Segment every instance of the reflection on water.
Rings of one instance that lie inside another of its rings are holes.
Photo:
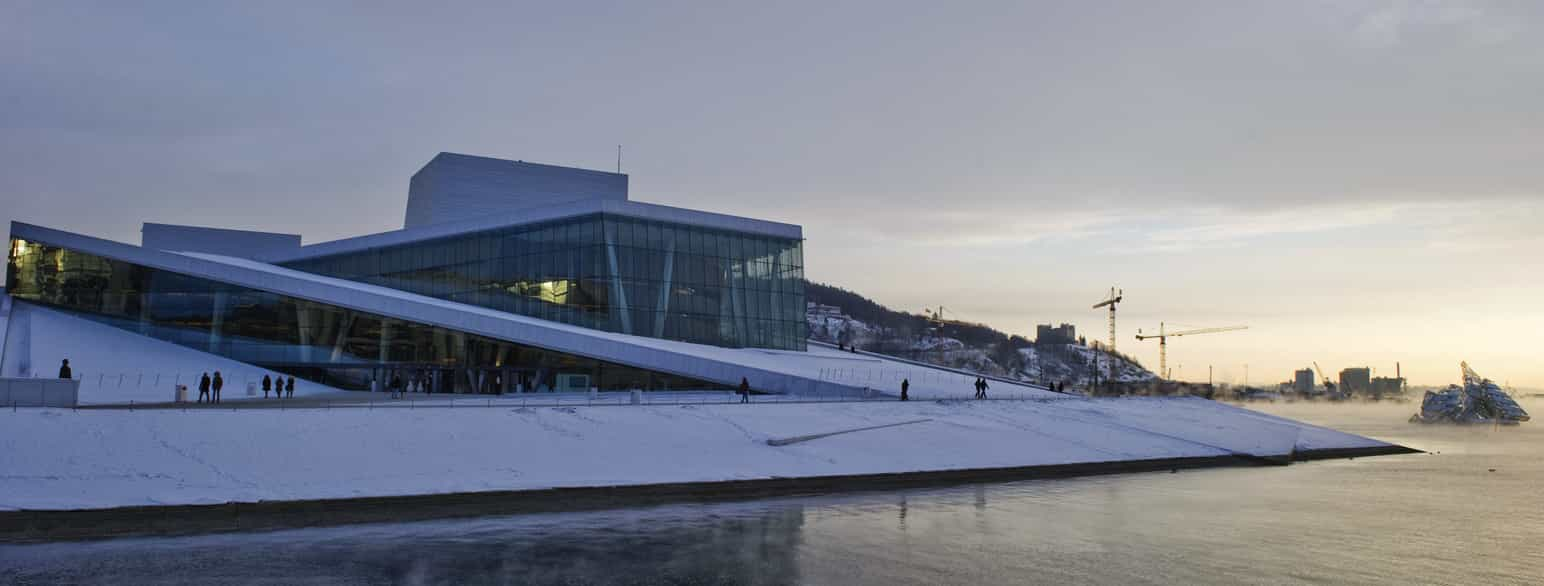
[[[1227,583],[1520,583],[1544,581],[1544,557],[1537,545],[1544,532],[1538,489],[1544,482],[1544,428],[1436,427],[1404,423],[1414,406],[1280,404],[1262,410],[1376,436],[1438,453],[1319,462],[1278,468],[1243,468],[1128,475],[635,509],[173,538],[143,538],[81,543],[0,546],[0,583],[253,583],[818,584]]]

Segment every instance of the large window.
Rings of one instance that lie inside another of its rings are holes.
[[[709,388],[716,385],[421,324],[137,265],[53,245],[12,239],[8,265],[9,294],[20,299],[54,307],[126,330],[241,361],[270,367],[342,388],[368,388],[370,379],[417,378],[441,392],[498,392],[551,389],[583,376],[589,385],[605,389]],[[556,306],[573,292],[565,287],[537,285],[536,290],[519,295]]]
[[[525,225],[285,263],[289,268],[360,281],[537,318],[608,331],[731,347],[756,347],[804,350],[805,334],[802,245],[799,240],[650,221],[621,216],[598,214],[551,223]]]

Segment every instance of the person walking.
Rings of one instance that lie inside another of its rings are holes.
[[[909,401],[908,389],[909,391],[909,379],[903,379],[901,386],[900,401]]]
[[[980,380],[980,384],[979,399],[987,399],[987,394],[986,392],[989,388],[989,383],[982,377]]]
[[[265,374],[262,380],[261,384],[265,399],[268,398],[269,392],[272,387],[272,382],[269,376]]]
[[[72,379],[72,370],[69,364],[69,360],[64,358],[58,372],[58,378],[63,379]]]
[[[212,403],[219,403],[221,400],[221,391],[223,387],[223,379],[220,372],[216,370],[212,382]]]
[[[747,378],[743,377],[740,383],[738,391],[741,396],[741,404],[749,403],[750,391],[750,386]]]
[[[394,374],[390,383],[390,397],[393,399],[401,398],[403,392],[402,388],[403,384],[402,380],[398,374]]]
[[[277,373],[273,375],[275,398],[284,399],[284,376]]]
[[[295,380],[293,376],[288,376],[285,390],[287,398],[293,398],[294,387],[295,385]]]
[[[196,402],[201,403],[210,398],[211,379],[208,372],[204,372],[199,383],[199,394]]]
[[[975,393],[974,398],[979,399],[983,398],[983,381],[979,376],[974,383]]]

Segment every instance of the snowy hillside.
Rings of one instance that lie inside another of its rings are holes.
[[[1073,389],[1087,386],[1094,376],[1094,366],[1097,361],[1099,380],[1106,379],[1112,354],[1097,348],[1078,344],[1038,344],[1016,336],[1011,337],[982,326],[972,326],[974,337],[985,339],[973,344],[949,335],[962,327],[926,324],[920,317],[899,314],[923,323],[918,325],[903,320],[900,326],[885,327],[855,318],[844,307],[809,302],[806,314],[810,338],[831,344],[856,345],[861,349],[944,366],[974,371],[993,376],[1033,382],[1064,384]],[[1123,382],[1141,382],[1157,379],[1154,374],[1125,356],[1115,355],[1117,380]],[[993,334],[983,336],[981,330]]]

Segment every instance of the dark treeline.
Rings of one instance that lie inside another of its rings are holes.
[[[839,287],[818,283],[806,282],[806,301],[836,307],[852,318],[882,329],[885,339],[871,348],[860,345],[863,349],[894,355],[909,355],[910,342],[930,332],[940,336],[957,339],[968,347],[988,350],[999,364],[1010,367],[1018,362],[1017,349],[1030,346],[1032,342],[1022,337],[1009,335],[982,324],[934,324],[926,316],[892,310],[857,293]]]
[[[831,285],[806,281],[806,301],[837,307],[848,316],[882,330],[882,340],[859,341],[859,347],[865,350],[916,359],[928,359],[911,348],[911,342],[929,333],[958,340],[970,348],[985,350],[994,361],[1011,372],[1023,365],[1018,349],[1034,346],[1045,355],[1069,364],[1083,361],[1081,355],[1076,354],[1071,347],[1059,344],[1038,345],[1020,336],[1006,334],[983,324],[935,324],[924,315],[892,310],[855,292]],[[1115,355],[1140,368],[1140,363],[1131,357],[1117,352]],[[833,340],[850,344],[854,340]],[[817,337],[820,332],[810,332]]]

